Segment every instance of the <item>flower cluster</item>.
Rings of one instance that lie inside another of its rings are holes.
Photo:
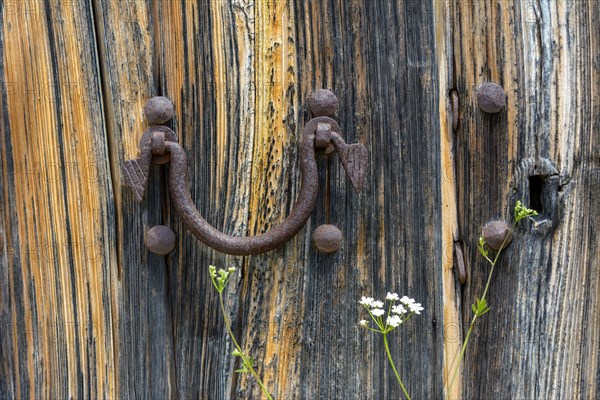
[[[516,203],[514,210],[514,214],[515,224],[521,220],[522,219],[532,216],[537,216],[538,214],[536,210],[530,209],[525,206],[518,200]]]
[[[375,328],[369,327],[369,321],[363,319],[359,321],[359,325],[372,332],[382,334],[386,353],[390,364],[406,398],[410,400],[410,396],[403,383],[393,361],[388,342],[387,334],[408,320],[412,315],[420,313],[425,309],[413,299],[406,296],[401,297],[396,293],[392,293],[388,292],[384,301],[376,300],[370,297],[362,297],[358,304],[363,306],[376,326]]]
[[[213,285],[219,293],[222,293],[228,282],[232,273],[236,271],[236,267],[230,267],[227,269],[220,269],[217,271],[216,267],[210,264],[209,269],[209,274]]]
[[[366,319],[359,320],[359,325],[376,332],[386,333],[399,326],[407,320],[414,314],[420,314],[424,309],[420,303],[416,303],[414,299],[404,296],[401,299],[398,294],[388,292],[386,297],[387,309],[387,313],[385,310],[385,305],[383,301],[376,300],[370,297],[363,296],[359,302],[360,305],[364,306],[368,313],[379,329],[373,329],[369,327],[369,323]],[[383,318],[385,314],[385,323]],[[399,304],[395,304],[399,301]]]

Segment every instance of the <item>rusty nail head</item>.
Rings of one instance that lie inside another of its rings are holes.
[[[503,88],[499,85],[495,83],[488,82],[483,84],[478,88],[477,93],[477,98],[480,109],[484,112],[489,113],[497,113],[505,107],[506,103],[506,94]]]
[[[501,249],[503,243],[505,249],[512,240],[512,232],[508,224],[503,221],[496,220],[487,223],[483,228],[482,236],[485,241],[490,248],[497,251]]]
[[[144,112],[148,120],[149,124],[154,125],[158,125],[163,124],[167,122],[173,117],[174,113],[174,107],[172,102],[168,98],[161,96],[157,96],[151,98],[146,104],[144,108]]]
[[[334,115],[338,107],[339,102],[336,96],[331,91],[324,89],[314,91],[309,100],[309,106],[312,113],[315,117],[321,116],[325,116],[330,117]]]
[[[329,253],[333,253],[339,251],[343,240],[343,236],[340,230],[336,226],[328,224],[320,226],[314,230],[313,235],[313,239],[315,246],[319,252],[328,254]]]
[[[454,244],[457,266],[458,276],[460,284],[463,285],[467,282],[467,274],[464,261],[464,257],[462,249],[462,246],[460,242],[455,242]]]
[[[146,234],[145,243],[149,250],[153,253],[159,255],[166,255],[174,249],[175,245],[175,234],[171,229],[166,226],[162,225],[158,225],[150,229]]]
[[[458,94],[456,90],[452,90],[451,92],[452,106],[452,128],[454,132],[458,129],[459,119],[459,101]]]

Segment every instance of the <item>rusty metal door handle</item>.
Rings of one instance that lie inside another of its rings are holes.
[[[138,201],[142,200],[147,183],[150,164],[170,162],[169,183],[171,197],[182,220],[186,226],[199,240],[218,251],[234,255],[248,255],[264,253],[283,245],[300,231],[310,216],[316,201],[318,189],[318,175],[315,148],[322,148],[327,153],[337,152],[347,174],[356,191],[360,191],[364,184],[369,152],[363,144],[346,144],[341,135],[341,129],[337,122],[331,118],[337,107],[337,98],[330,91],[320,90],[312,94],[309,104],[314,117],[306,125],[303,131],[300,147],[301,189],[295,204],[289,216],[277,226],[265,233],[248,237],[240,237],[228,235],[217,230],[202,217],[194,204],[190,194],[186,155],[173,132],[165,126],[153,126],[144,133],[140,145],[140,155],[138,159],[126,161],[124,165],[124,173],[125,183],[132,188]],[[153,118],[161,113],[161,107],[169,109],[169,104],[164,103],[164,98],[153,98],[154,105],[149,102],[145,110],[150,121],[164,121],[164,111],[161,118]]]

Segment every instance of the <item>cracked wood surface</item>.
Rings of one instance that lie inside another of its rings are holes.
[[[468,325],[473,297],[482,290],[485,271],[475,248],[481,225],[493,218],[508,218],[517,198],[545,209],[538,223],[522,226],[498,267],[488,299],[493,310],[479,322],[452,398],[597,398],[600,331],[598,264],[593,255],[600,246],[593,220],[599,210],[598,95],[599,36],[597,2],[566,1],[512,2],[235,0],[187,1],[7,1],[0,3],[0,251],[0,398],[190,398],[211,399],[260,398],[260,391],[250,376],[235,374],[236,365],[208,273],[208,264],[239,267],[225,297],[239,342],[255,359],[264,382],[277,399],[397,399],[403,396],[386,361],[381,339],[357,328],[360,295],[384,297],[387,291],[402,292],[423,302],[426,311],[391,336],[392,353],[412,398],[442,398],[447,367],[460,339],[456,324]],[[261,234],[285,218],[299,190],[298,144],[307,116],[306,101],[313,89],[330,88],[341,100],[337,118],[348,143],[362,142],[371,152],[365,189],[356,195],[337,156],[319,158],[319,198],[307,227],[285,246],[265,255],[246,257],[223,256],[202,244],[185,230],[170,201],[163,167],[151,166],[147,195],[141,204],[123,184],[123,163],[137,156],[139,140],[147,126],[142,109],[149,97],[164,94],[176,104],[172,127],[187,153],[193,198],[204,217],[217,228],[233,235]],[[488,80],[502,84],[509,94],[506,110],[494,116],[482,114],[477,108],[475,87]],[[314,252],[311,232],[325,222],[337,225],[345,235],[342,252],[327,256]],[[167,257],[154,256],[144,247],[144,232],[161,223],[177,233],[177,248]],[[453,271],[452,242],[462,240],[470,280],[461,288]],[[452,133],[448,92],[455,87],[462,101],[459,131]]]

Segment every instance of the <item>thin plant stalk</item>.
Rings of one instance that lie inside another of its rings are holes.
[[[415,314],[419,314],[424,309],[420,303],[416,303],[413,299],[403,296],[401,300],[397,293],[388,293],[385,300],[389,302],[387,308],[387,314],[384,310],[384,302],[363,296],[359,304],[363,305],[369,316],[378,329],[370,327],[368,320],[360,320],[359,325],[371,332],[382,334],[387,357],[397,380],[406,398],[411,399],[409,394],[401,379],[392,357],[387,337],[388,333],[402,325]],[[400,305],[395,305],[395,301],[400,301]]]
[[[484,239],[480,238],[478,249],[483,256],[491,265],[490,271],[488,277],[481,300],[476,298],[476,305],[472,305],[474,315],[464,340],[458,359],[453,360],[450,368],[454,367],[450,383],[447,388],[447,394],[451,391],[467,348],[475,323],[478,318],[488,312],[490,309],[487,305],[486,298],[490,285],[494,269],[501,254],[508,242],[517,223],[521,220],[525,218],[538,215],[536,211],[523,206],[522,202],[517,200],[514,210],[514,221],[512,225],[505,235],[501,245],[497,251],[493,261],[488,256],[488,251],[484,249],[486,244]],[[457,363],[455,367],[453,365]]]
[[[478,317],[478,314],[475,314],[471,322],[463,343],[456,367],[455,367],[451,381],[447,391],[450,392],[452,388],[459,370],[460,366],[465,354],[468,343],[476,321]],[[486,259],[491,265],[491,267],[481,300],[484,301],[487,295],[489,288],[492,276],[495,266],[504,247],[513,230],[516,225],[517,221],[515,221],[511,227],[510,231],[506,235],[502,243],[493,260],[490,260],[486,255]],[[452,366],[454,365],[454,361]]]
[[[219,295],[219,303],[223,316],[227,332],[234,345],[235,351],[231,354],[237,357],[241,357],[242,361],[242,368],[235,372],[250,372],[258,383],[262,391],[267,397],[269,400],[273,400],[271,395],[253,367],[253,359],[245,355],[241,347],[237,341],[232,331],[229,317],[224,305],[223,296],[223,292],[228,283],[232,273],[236,271],[236,268],[231,267],[226,270],[222,269],[217,270],[215,266],[211,265],[209,267],[209,273],[212,283]]]
[[[401,379],[393,361],[389,347],[387,337],[387,333],[384,333],[383,336],[386,353],[390,364],[401,387],[404,394],[408,400],[410,400],[411,399]]]
[[[221,309],[223,313],[225,325],[228,333],[234,345],[241,357],[243,366],[247,367],[250,372],[254,377],[258,383],[262,391],[267,397],[269,400],[273,400],[269,392],[256,372],[253,367],[250,359],[243,352],[241,347],[238,343],[232,331],[231,326],[228,315],[224,306],[222,292],[219,292],[219,300]]]

